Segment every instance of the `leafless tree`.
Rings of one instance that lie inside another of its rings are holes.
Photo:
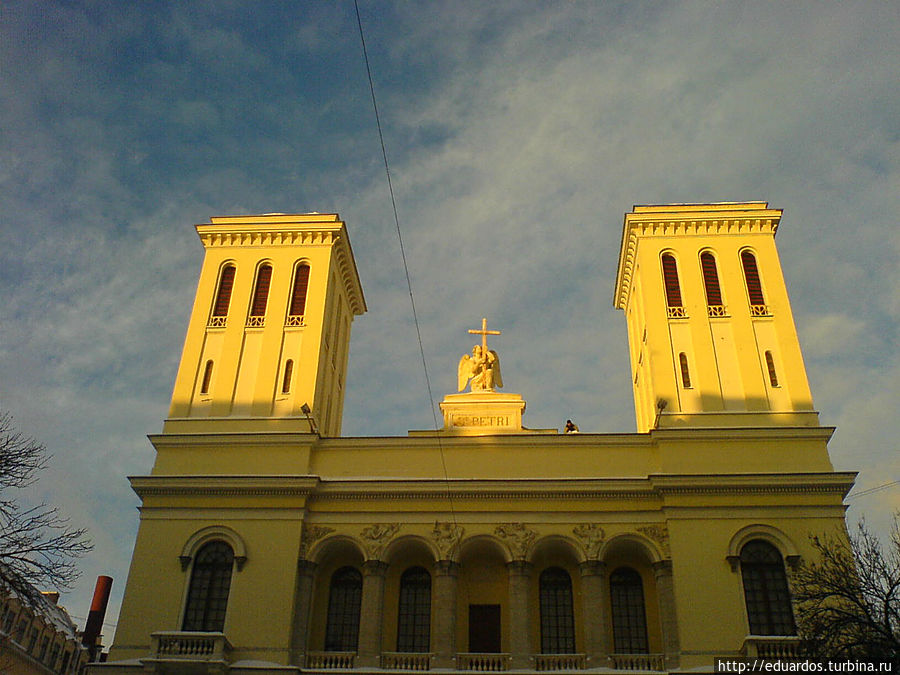
[[[797,622],[801,636],[805,638],[810,655],[828,658],[867,659],[892,662],[894,673],[900,668],[900,530],[896,516],[890,539],[886,547],[862,522],[848,539],[840,535],[829,535],[811,538],[818,559],[807,561],[795,572],[792,582],[797,608]]]
[[[78,577],[77,559],[90,551],[92,547],[85,535],[86,529],[70,527],[68,519],[59,514],[58,508],[45,504],[24,505],[20,491],[34,484],[51,457],[43,445],[16,430],[9,414],[0,413],[0,580],[19,595],[33,600],[38,588],[67,590]]]

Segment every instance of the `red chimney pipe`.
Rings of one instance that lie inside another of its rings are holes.
[[[90,650],[91,661],[94,661],[99,647],[98,643],[106,611],[113,579],[108,576],[100,575],[97,579],[92,602],[82,637],[82,644]]]

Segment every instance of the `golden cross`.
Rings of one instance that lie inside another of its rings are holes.
[[[500,335],[502,331],[490,330],[487,329],[487,318],[482,318],[482,327],[480,330],[476,329],[469,329],[467,333],[474,334],[478,334],[482,335],[482,353],[487,353],[487,335]]]

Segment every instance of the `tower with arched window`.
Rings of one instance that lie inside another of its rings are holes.
[[[638,431],[668,426],[696,427],[811,426],[818,425],[774,238],[783,212],[762,202],[638,206],[626,214],[615,293],[615,306],[626,313]]]
[[[197,227],[206,252],[170,411],[162,433],[150,437],[157,455],[151,474],[129,479],[141,502],[140,525],[109,662],[91,667],[90,675],[326,675],[332,671],[370,675],[387,671],[648,673],[711,672],[716,656],[801,655],[792,596],[792,568],[814,553],[809,534],[839,532],[854,473],[834,472],[826,446],[833,429],[817,425],[773,239],[781,213],[758,203],[636,208],[626,219],[616,298],[628,321],[639,432],[631,434],[524,428],[524,398],[482,391],[454,395],[443,430],[410,431],[407,436],[346,438],[339,435],[350,323],[365,307],[344,225],[333,215],[225,217]],[[10,614],[0,593],[0,631],[20,642],[29,635],[28,616]],[[471,408],[509,406],[505,413],[455,414],[471,403]]]
[[[210,428],[211,421],[224,418],[240,430],[316,430],[325,435],[339,435],[352,319],[366,310],[365,302],[344,224],[336,214],[269,214],[257,216],[213,217],[210,223],[195,226],[206,251],[165,431],[197,433]]]

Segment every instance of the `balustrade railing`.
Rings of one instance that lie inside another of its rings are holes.
[[[504,653],[459,653],[457,656],[457,669],[469,671],[496,672],[505,671],[509,669],[511,658],[510,654]]]
[[[286,317],[285,327],[300,327],[305,326],[304,315],[290,315]]]
[[[664,654],[611,654],[610,659],[613,670],[666,671]]]
[[[247,320],[246,327],[264,327],[265,323],[265,316],[249,316]]]
[[[800,659],[804,657],[803,645],[801,639],[796,636],[746,636],[741,652],[744,656],[774,659],[781,660]]]
[[[752,317],[763,317],[772,316],[768,305],[764,304],[750,304],[750,313]]]
[[[225,327],[227,317],[223,316],[213,316],[209,318],[207,326],[210,327]]]
[[[384,652],[381,658],[381,668],[391,670],[423,671],[430,670],[433,654],[427,653],[389,652]]]
[[[727,311],[725,305],[708,305],[707,308],[709,317],[727,317]]]
[[[684,307],[669,306],[667,309],[667,316],[670,318],[688,318]]]
[[[231,650],[231,646],[224,634],[220,632],[195,632],[181,631],[179,632],[156,632],[151,635],[152,644],[151,653],[155,659],[163,660],[224,661]]]
[[[311,669],[351,669],[355,667],[356,656],[356,652],[344,652],[331,651],[327,652],[308,652],[306,658],[306,668]]]
[[[585,666],[585,654],[534,654],[534,660],[535,670],[540,671],[582,670]]]

